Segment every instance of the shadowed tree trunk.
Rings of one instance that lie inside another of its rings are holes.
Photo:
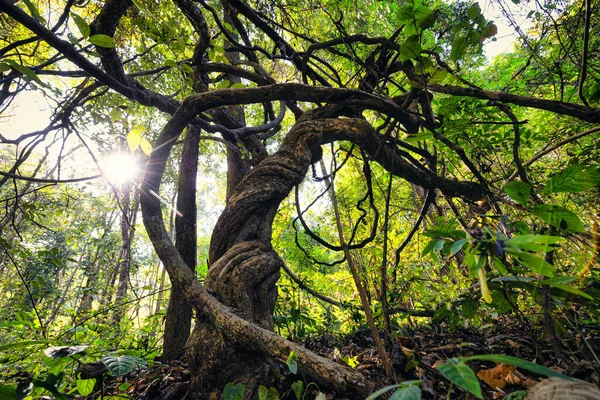
[[[198,167],[199,141],[199,129],[189,124],[183,147],[179,175],[178,195],[176,207],[178,214],[175,223],[175,245],[182,258],[192,271],[195,271],[197,255],[197,245],[196,220],[197,216],[196,203],[196,179]],[[177,285],[172,285],[166,317],[163,350],[163,361],[167,362],[180,358],[184,353],[184,347],[190,334],[192,313],[191,304],[186,300],[182,291]]]

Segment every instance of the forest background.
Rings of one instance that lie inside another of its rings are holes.
[[[598,383],[599,256],[600,50],[598,5],[590,1],[494,1],[483,7],[497,11],[493,22],[477,3],[428,1],[245,2],[238,0],[206,1],[0,1],[0,203],[0,394],[13,397],[89,395],[103,390],[105,379],[120,383],[112,396],[132,396],[138,385],[132,374],[186,357],[192,380],[180,389],[199,397],[266,398],[336,395],[362,399],[384,386],[397,396],[442,397],[504,395],[504,384],[526,389],[525,377],[499,385],[475,374],[502,363],[539,375],[561,375],[542,368],[542,364]],[[507,329],[514,336],[502,346],[469,348],[465,331],[496,339]],[[416,337],[427,336],[437,349],[448,333],[459,343],[433,354]],[[507,35],[516,43],[501,54],[489,51]]]

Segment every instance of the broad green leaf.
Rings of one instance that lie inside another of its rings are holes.
[[[423,249],[421,255],[422,257],[430,253],[433,249],[437,242],[437,240],[431,240]]]
[[[595,167],[587,168],[587,169],[582,165],[576,164],[568,167],[564,170],[552,176],[546,185],[542,193],[546,195],[553,193],[564,192],[579,192],[588,190],[600,184],[600,174]]]
[[[235,386],[230,382],[225,385],[223,396],[223,400],[243,400],[244,396],[244,385],[240,383]],[[260,395],[260,388],[259,390],[259,397]]]
[[[22,74],[26,79],[30,81],[34,81],[40,84],[41,85],[45,86],[45,85],[35,73],[29,68],[20,64],[13,60],[5,60],[6,63],[10,65],[13,69]]]
[[[471,299],[467,299],[461,306],[462,316],[467,319],[472,319],[476,314],[479,307],[479,303]]]
[[[140,146],[142,138],[141,134],[144,130],[144,128],[139,125],[135,125],[131,131],[127,134],[127,140],[128,146],[131,152],[133,153]]]
[[[508,194],[511,199],[524,206],[526,206],[531,194],[531,186],[525,182],[517,181],[512,181],[507,183],[504,187],[504,191]]]
[[[113,48],[117,45],[113,38],[107,35],[103,34],[95,34],[97,35],[90,36],[88,40],[93,44],[100,47],[109,48]]]
[[[247,88],[247,85],[246,85],[242,83],[236,83],[232,85],[231,86],[230,88],[234,89],[239,88],[243,89]]]
[[[23,1],[33,17],[37,20],[42,24],[46,24],[46,20],[42,17],[37,8],[35,4],[30,0],[23,0]]]
[[[550,285],[555,284],[564,284],[573,282],[577,280],[579,278],[572,276],[560,276],[562,277],[557,277],[543,280],[538,282],[541,284],[546,284]]]
[[[178,65],[177,65],[176,61],[171,59],[167,59],[164,63],[165,66],[168,66],[173,68],[177,68]]]
[[[440,240],[437,241],[434,246],[433,249],[434,252],[438,252],[442,250],[444,245],[445,241],[440,239]]]
[[[462,58],[469,44],[467,38],[463,36],[461,36],[457,38],[452,42],[451,59],[451,60],[455,62]]]
[[[105,365],[110,373],[114,376],[120,376],[126,374],[130,372],[139,364],[145,364],[145,361],[137,357],[125,355],[123,356],[108,356],[102,357],[102,361]]]
[[[433,136],[431,132],[422,132],[424,133],[419,133],[414,135],[410,135],[405,138],[404,141],[408,143],[413,143],[427,140],[433,138]]]
[[[47,344],[49,340],[31,340],[27,341],[23,341],[10,343],[3,346],[0,346],[0,351],[5,351],[5,350],[21,348],[39,344]]]
[[[141,136],[139,146],[142,151],[145,155],[149,157],[153,149],[151,143],[146,139],[142,137]]]
[[[116,107],[112,109],[110,113],[111,121],[114,122],[121,121],[123,117],[121,109],[117,107]]]
[[[466,238],[455,242],[452,246],[451,249],[451,254],[454,255],[460,251],[461,251],[465,243],[467,243],[469,239],[467,238]]]
[[[494,265],[499,272],[503,275],[507,275],[508,274],[508,270],[504,263],[498,256],[494,255],[493,258]]]
[[[569,380],[573,379],[543,366],[515,357],[500,354],[500,355],[493,354],[491,355],[478,355],[459,358],[465,362],[476,360],[490,361],[498,363],[504,363],[512,365],[540,375],[551,377],[557,377]]]
[[[564,276],[562,277],[557,277],[549,279],[538,281],[538,284],[543,285],[548,285],[573,294],[586,298],[590,300],[594,300],[594,298],[590,295],[575,287],[570,286],[566,285],[576,280],[576,277],[568,276]]]
[[[442,375],[451,381],[451,382],[481,399],[483,398],[480,385],[477,377],[471,368],[467,366],[464,362],[456,358],[454,358],[447,361],[446,363],[438,365],[437,368]]]
[[[528,392],[526,391],[514,391],[516,392],[512,392],[505,397],[504,396],[504,400],[525,400],[527,396]]]
[[[585,232],[585,227],[577,215],[573,212],[561,206],[549,204],[542,204],[531,208],[531,212],[549,224],[564,230],[574,232]]]
[[[419,387],[415,385],[411,385],[407,387],[403,387],[397,390],[390,398],[390,400],[421,400],[421,391]]]
[[[404,22],[412,20],[414,17],[415,13],[412,5],[406,5],[398,10],[397,17],[398,22]]]
[[[5,399],[15,399],[17,395],[16,387],[0,384],[0,398]]]
[[[286,362],[286,363],[290,372],[294,374],[298,373],[297,372],[297,353],[293,351],[289,354],[287,361]]]
[[[505,248],[505,251],[518,259],[523,264],[530,269],[535,272],[541,275],[549,277],[553,277],[556,271],[555,267],[547,262],[543,259],[530,253],[529,253],[515,249],[508,247],[510,248]]]
[[[505,240],[502,245],[506,248],[511,247],[516,249],[539,252],[545,252],[553,250],[552,245],[564,241],[563,238],[555,236],[526,234],[527,235],[520,235],[510,239]]]
[[[300,380],[297,380],[299,381],[295,381],[291,386],[292,390],[293,391],[295,395],[297,400],[301,400],[302,396],[304,383]]]
[[[402,61],[407,61],[411,59],[416,59],[420,57],[421,52],[422,48],[420,42],[420,37],[417,35],[413,35],[409,37],[400,45],[399,58]]]
[[[550,245],[565,241],[565,239],[561,237],[557,236],[544,235],[528,234],[520,235],[511,238],[504,241],[505,244],[510,244],[519,247],[530,243]]]
[[[92,378],[94,379],[78,379],[76,383],[77,392],[82,396],[86,396],[93,392],[94,387],[96,382],[96,378]]]
[[[87,23],[82,17],[77,14],[73,12],[70,13],[78,29],[84,38],[87,38],[90,34],[90,27]]]
[[[11,68],[10,65],[4,62],[0,62],[0,73],[8,71]]]
[[[270,387],[268,390],[265,386],[260,386],[258,392],[258,399],[261,400],[279,400],[279,392],[274,387]]]
[[[448,71],[444,69],[440,68],[433,68],[431,72],[429,77],[428,82],[432,84],[439,84],[443,82],[448,75]]]
[[[183,64],[180,64],[181,69],[186,72],[192,74],[193,72],[193,68],[189,65],[185,63],[181,63]],[[227,82],[229,82],[228,80]]]

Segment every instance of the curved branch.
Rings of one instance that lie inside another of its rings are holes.
[[[318,292],[308,286],[298,277],[283,263],[282,263],[281,267],[286,273],[292,281],[296,283],[300,288],[306,291],[313,296],[325,302],[333,305],[337,307],[342,307],[343,303],[333,299]]]
[[[536,161],[555,150],[567,144],[577,140],[581,138],[592,134],[600,131],[600,125],[590,129],[562,140],[551,146],[541,151],[534,156],[523,164],[523,167],[528,167]],[[515,170],[510,176],[506,182],[514,180],[518,174],[518,170]]]
[[[464,96],[488,100],[505,102],[521,106],[528,107],[550,111],[558,114],[570,116],[589,122],[600,123],[600,109],[580,105],[552,100],[540,99],[497,91],[493,91],[474,88],[464,88],[450,85],[430,84],[426,86],[431,91],[458,96]]]

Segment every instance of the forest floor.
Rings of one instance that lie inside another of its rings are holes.
[[[562,355],[557,355],[542,331],[528,328],[512,320],[504,319],[483,328],[460,328],[449,330],[442,327],[424,327],[406,331],[403,336],[393,340],[390,355],[396,374],[396,381],[421,380],[422,399],[476,399],[471,395],[451,384],[437,371],[436,366],[454,357],[488,354],[504,354],[541,364],[558,372],[596,384],[600,383],[599,357],[600,353],[600,331],[597,327],[581,328],[578,333],[570,332],[559,339]],[[160,364],[105,382],[104,396],[122,396],[129,399],[159,400],[175,400],[188,398],[190,372],[185,362],[176,362],[169,365]],[[378,382],[381,388],[395,382],[385,376],[368,330],[360,330],[353,334],[342,337],[326,335],[303,344],[314,352],[340,363],[345,363],[361,371],[372,381]],[[542,378],[509,365],[475,361],[468,364],[478,374],[484,398],[489,399],[503,399],[511,392],[528,390]],[[299,377],[290,373],[283,364],[277,388],[281,399],[296,399],[291,386]],[[312,399],[318,394],[319,388],[315,384],[308,386],[304,381],[304,388],[309,388],[303,399]],[[335,394],[321,387],[328,399],[344,399]]]

